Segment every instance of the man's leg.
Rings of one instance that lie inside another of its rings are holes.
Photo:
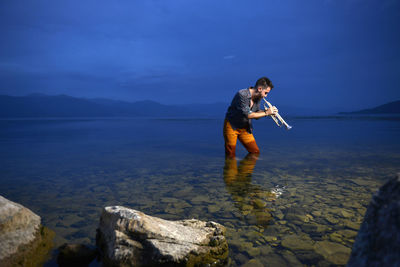
[[[248,153],[245,158],[240,161],[238,168],[238,178],[239,176],[242,180],[246,179],[250,179],[251,182],[251,176],[255,167],[256,163],[258,159],[258,154],[252,153]]]
[[[254,137],[253,134],[248,133],[246,130],[241,130],[241,131],[238,137],[240,141],[249,153],[258,154],[260,153],[260,151],[257,145]]]
[[[223,171],[223,174],[224,180],[227,186],[231,185],[229,184],[234,184],[237,178],[238,171],[236,159],[228,156],[226,156],[225,159],[225,163]]]
[[[236,147],[238,132],[231,127],[230,123],[226,120],[224,121],[223,134],[225,142],[225,155],[229,157],[234,158],[235,156]]]

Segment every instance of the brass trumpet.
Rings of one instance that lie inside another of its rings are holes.
[[[280,128],[283,124],[285,126],[287,130],[289,130],[293,127],[289,125],[288,125],[282,117],[281,117],[278,112],[276,115],[271,115],[271,117]],[[272,108],[272,106],[264,97],[263,99],[268,106],[268,108]],[[267,107],[264,103],[264,109],[267,109]]]

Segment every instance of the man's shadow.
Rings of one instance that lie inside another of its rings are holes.
[[[251,182],[252,178],[252,174],[258,159],[258,155],[249,153],[243,160],[241,160],[238,167],[236,158],[226,157],[225,160],[225,164],[223,174],[224,180],[227,190],[232,196],[234,203],[234,205],[240,212],[247,223],[259,226],[266,228],[268,226],[272,217],[271,213],[268,207],[268,204],[276,199],[276,195],[269,190],[265,190],[261,186],[252,184]]]

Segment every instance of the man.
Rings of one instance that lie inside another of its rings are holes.
[[[263,110],[260,109],[260,102],[262,98],[266,97],[273,87],[272,82],[267,77],[263,77],[258,79],[254,87],[250,87],[245,89],[239,90],[234,97],[227,111],[224,123],[223,133],[225,142],[225,152],[226,156],[234,158],[235,156],[237,138],[242,143],[249,153],[258,155],[260,152],[252,133],[252,127],[251,120],[272,115],[276,115],[278,113],[278,109],[274,106]]]

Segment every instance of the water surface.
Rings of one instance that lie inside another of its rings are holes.
[[[287,118],[293,129],[289,131],[279,128],[269,118],[255,121],[255,136],[262,153],[259,158],[246,157],[246,151],[239,144],[236,160],[225,160],[223,148],[222,119],[134,119],[128,118],[0,120],[0,165],[1,177],[0,192],[4,197],[22,204],[41,216],[44,224],[56,232],[56,245],[66,242],[93,244],[102,206],[122,205],[167,219],[195,218],[219,222],[227,227],[227,236],[230,249],[230,266],[261,263],[266,266],[315,266],[343,265],[346,261],[371,196],[389,177],[400,171],[400,120],[395,117],[364,117],[358,118],[332,117],[328,118]]]

